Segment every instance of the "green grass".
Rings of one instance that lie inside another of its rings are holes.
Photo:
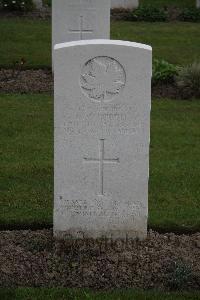
[[[17,223],[22,224],[47,223],[52,223],[53,163],[53,110],[52,99],[48,96],[25,96],[19,95],[17,96],[12,95],[8,96],[0,96],[0,108],[1,124],[0,131],[1,167],[2,173],[1,173],[0,222],[2,224],[13,224]]]
[[[1,130],[0,134],[1,164],[1,172],[0,225],[5,227],[9,225],[19,225],[52,224],[53,198],[53,109],[51,97],[42,95],[0,95],[0,106]],[[200,101],[166,101],[153,101],[151,128],[151,151],[149,197],[150,226],[167,230],[191,230],[200,229],[200,195],[199,178],[200,162],[199,158],[200,140]]]
[[[112,39],[119,39],[140,42],[152,45],[154,58],[162,58],[172,63],[182,65],[190,63],[200,58],[200,34],[200,23],[186,23],[182,22],[162,23],[128,22],[120,21],[116,21],[111,23],[111,35]],[[26,66],[32,68],[43,67],[51,68],[51,28],[50,21],[21,19],[2,19],[0,22],[0,35],[3,43],[0,43],[0,66],[8,67],[12,65],[12,62],[18,60],[23,57],[27,62]]]
[[[124,39],[148,44],[153,47],[153,54],[154,58],[164,59],[171,63],[182,65],[188,64],[196,60],[200,60],[200,37],[199,32],[200,28],[200,24],[189,23],[179,22],[169,23],[165,23],[127,22],[122,21],[120,22],[112,22],[111,33],[113,39]]]
[[[23,57],[26,61],[26,66],[28,67],[35,68],[42,67],[42,68],[51,66],[51,30],[50,21],[21,19],[4,19],[0,20],[0,34],[2,43],[0,43],[0,66],[7,67],[12,66],[13,61],[19,60]]]
[[[150,292],[142,292],[131,290],[118,290],[110,292],[93,292],[86,290],[81,290],[59,289],[47,289],[19,288],[17,289],[4,289],[0,290],[0,297],[2,294],[2,300],[28,300],[65,300],[63,299],[72,300],[200,300],[200,295],[198,292],[188,293],[172,293]]]
[[[139,3],[142,5],[150,5],[162,7],[165,6],[172,6],[184,8],[185,7],[195,7],[196,5],[195,0],[139,0]]]
[[[200,140],[200,100],[192,102],[188,101],[163,101],[153,102],[151,125],[151,143],[150,176],[149,190],[150,208],[150,226],[162,228],[164,229],[169,228],[173,229],[180,228],[196,228],[200,229],[200,193],[199,178],[200,162],[199,158]]]

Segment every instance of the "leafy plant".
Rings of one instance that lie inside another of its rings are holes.
[[[200,22],[200,8],[187,8],[183,10],[179,16],[179,18],[181,21],[192,22]]]
[[[13,62],[12,68],[11,72],[8,73],[7,71],[3,69],[1,70],[3,74],[3,78],[2,81],[7,81],[17,79],[17,78],[22,70],[23,70],[23,68],[26,62],[24,58],[20,58],[22,59],[19,61],[17,61]]]
[[[31,0],[0,0],[0,9],[4,10],[17,11],[29,11],[33,10],[34,6],[33,1]]]
[[[184,289],[186,284],[189,282],[192,277],[192,271],[190,266],[181,261],[176,261],[172,264],[167,277],[167,285],[170,289],[175,290],[182,290]]]
[[[178,86],[185,97],[186,98],[196,96],[196,97],[200,97],[200,62],[194,62],[192,64],[182,68],[179,71],[178,76],[176,76],[176,80],[177,86]]]
[[[153,63],[153,73],[152,82],[153,84],[162,83],[170,83],[174,82],[175,77],[177,74],[177,68],[175,65],[171,64],[164,60],[161,60],[155,59]]]
[[[161,22],[169,20],[168,19],[168,13],[162,8],[160,8],[152,6],[141,6],[137,9],[132,12],[133,20],[143,21],[154,22],[161,21]]]

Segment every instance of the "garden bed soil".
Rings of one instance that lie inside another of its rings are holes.
[[[155,232],[149,231],[148,238],[144,241],[119,241],[115,242],[106,240],[84,240],[63,242],[53,240],[52,230],[40,230],[38,231],[23,230],[19,231],[0,231],[0,287],[16,287],[20,286],[49,287],[55,286],[72,287],[85,287],[97,289],[101,289],[129,287],[147,289],[153,288],[165,290],[179,288],[187,290],[195,289],[200,290],[200,232],[192,235],[159,234]]]
[[[46,70],[42,69],[34,70],[24,70],[20,72],[18,78],[12,78],[8,80],[4,77],[10,77],[12,73],[12,70],[4,70],[0,69],[0,93],[53,93],[53,76],[51,71],[46,69]],[[152,96],[158,98],[164,98],[179,99],[184,98],[181,91],[175,85],[171,84],[159,84],[152,87]],[[190,98],[192,98],[190,94]]]
[[[47,19],[51,18],[52,13],[51,12],[51,8],[47,7],[44,7],[43,10],[36,10],[28,12],[18,11],[12,11],[0,10],[0,18],[18,18],[39,19]],[[111,20],[114,21],[121,20],[130,21],[128,20],[133,21],[131,16],[132,12],[132,10],[123,8],[114,8],[116,9],[111,9]],[[178,20],[179,14],[180,16],[181,9],[174,6],[171,6],[167,8],[168,15],[169,17],[169,21],[174,21]]]
[[[132,9],[120,8],[114,8],[116,9],[111,9],[111,20],[117,21],[118,20],[126,21],[139,22],[141,21],[136,19],[138,18],[135,15],[134,17],[134,12]],[[179,16],[182,10],[179,8],[175,6],[171,6],[167,7],[164,7],[164,8],[167,13],[168,17],[168,21],[175,21],[179,20]]]
[[[152,88],[152,97],[158,98],[162,98],[179,99],[183,99],[188,97],[184,97],[184,96],[180,90],[175,84],[171,83],[165,83],[167,84],[159,83],[161,84],[153,85]]]
[[[12,77],[12,70],[2,70],[1,68],[0,73],[0,92],[3,93],[40,93],[44,92],[51,93],[53,90],[53,79],[52,72],[49,70],[38,69],[38,70],[22,70],[16,78]],[[7,80],[6,81],[6,77],[11,79]]]
[[[37,19],[47,19],[51,18],[51,9],[47,8],[44,8],[42,11],[36,10],[28,12],[18,11],[14,11],[0,10],[0,19],[5,18],[20,18]]]

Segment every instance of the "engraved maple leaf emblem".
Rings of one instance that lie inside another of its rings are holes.
[[[81,80],[83,89],[87,90],[89,97],[98,100],[102,101],[107,98],[112,98],[112,96],[119,93],[122,88],[125,84],[123,69],[120,69],[120,65],[114,60],[106,60],[106,58],[99,60],[101,59],[96,58],[91,61],[86,72],[82,76]]]

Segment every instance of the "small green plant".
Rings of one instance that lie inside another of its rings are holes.
[[[186,8],[180,13],[179,18],[181,21],[190,22],[200,22],[200,8]]]
[[[168,20],[168,13],[162,8],[160,8],[152,6],[140,6],[139,8],[133,11],[132,15],[134,20],[152,22],[163,22]]]
[[[167,278],[167,286],[172,290],[184,290],[185,287],[189,282],[192,277],[192,271],[190,266],[181,261],[177,261],[173,262],[169,270],[169,272]]]
[[[1,10],[18,11],[29,11],[33,10],[34,6],[33,1],[31,0],[0,0],[0,8]]]
[[[20,58],[22,59],[19,61],[14,61],[12,65],[11,71],[9,71],[9,72],[3,69],[0,71],[4,74],[3,75],[2,81],[6,81],[13,80],[17,79],[17,78],[22,70],[23,70],[24,66],[26,62],[24,58]]]
[[[190,65],[187,66],[180,69],[178,75],[176,76],[176,80],[177,86],[178,86],[185,97],[185,98],[192,97],[200,97],[200,62],[195,62]]]
[[[170,83],[174,82],[175,77],[177,74],[177,68],[175,65],[171,64],[164,60],[161,60],[155,59],[153,63],[153,73],[152,82],[154,85],[158,83]]]

